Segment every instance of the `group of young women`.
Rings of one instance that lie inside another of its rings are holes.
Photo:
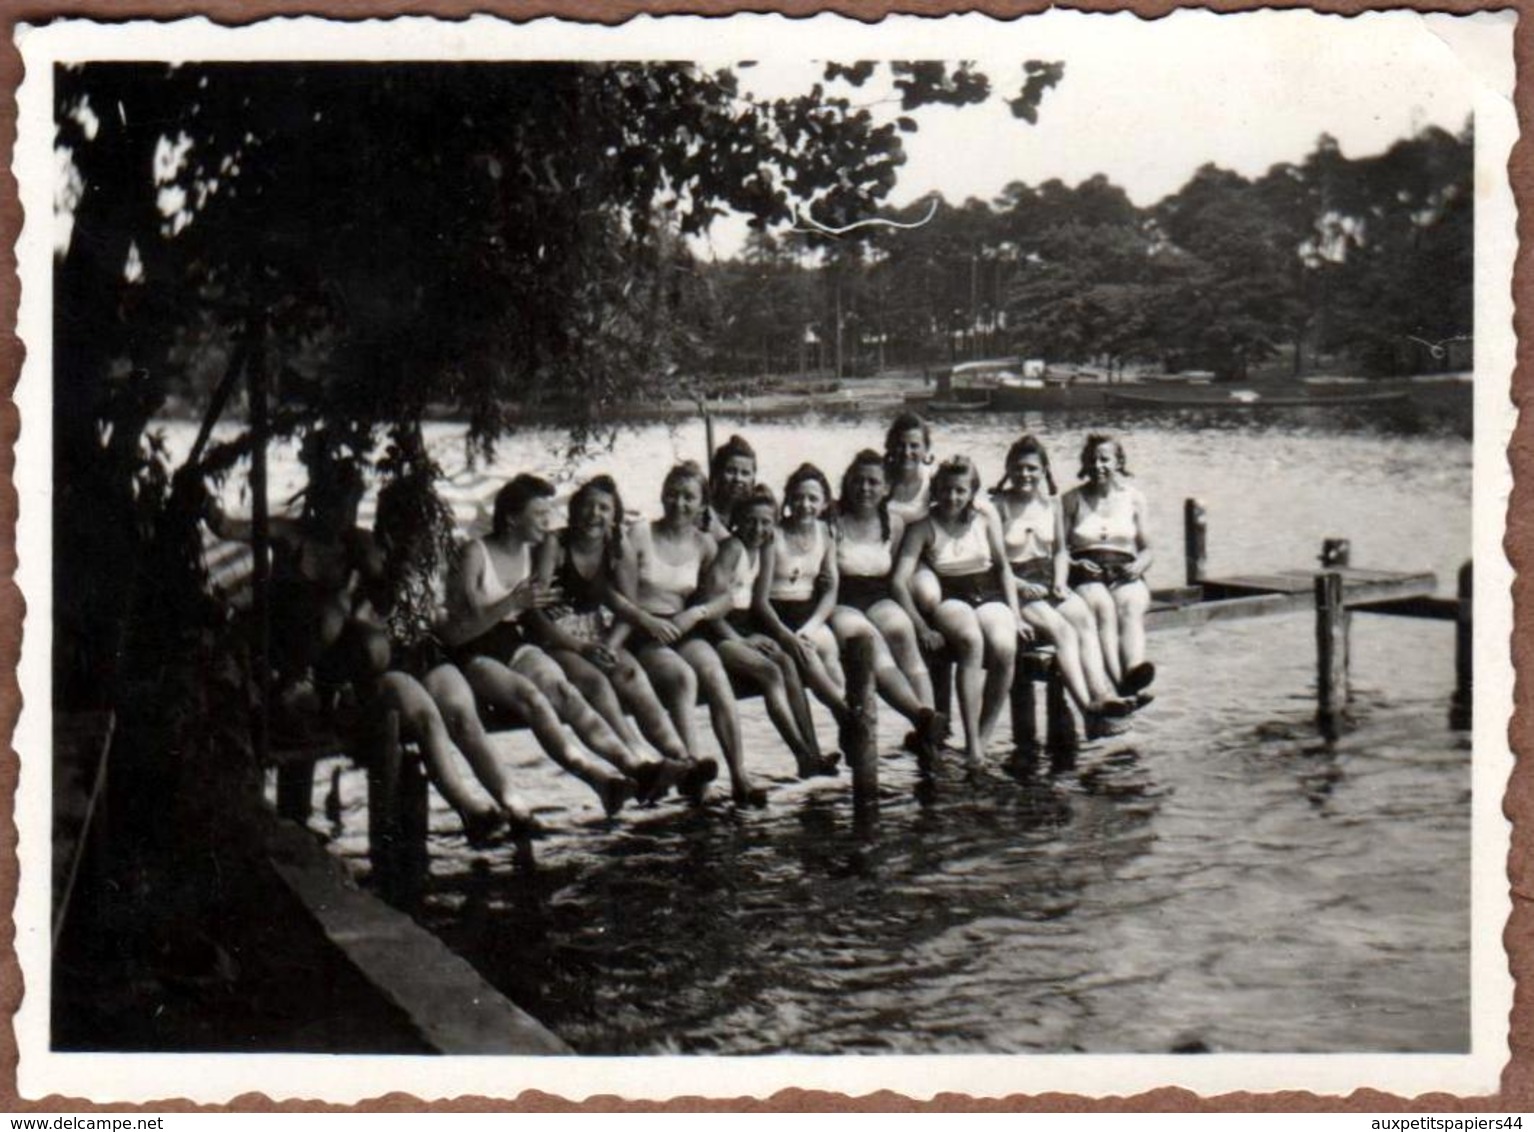
[[[381,492],[374,534],[391,593],[378,621],[388,648],[370,647],[377,707],[397,712],[403,729],[419,741],[430,774],[476,844],[537,830],[531,809],[512,786],[487,735],[484,718],[505,714],[528,726],[549,758],[590,785],[610,815],[632,798],[650,803],[672,789],[701,801],[719,768],[700,745],[695,707],[704,702],[737,805],[764,806],[767,795],[748,769],[737,706],[737,687],[756,689],[803,777],[837,774],[840,752],[821,747],[808,700],[813,694],[841,725],[851,718],[840,652],[854,638],[872,641],[877,691],[912,726],[906,745],[930,757],[949,734],[926,659],[944,649],[954,662],[957,713],[965,758],[977,764],[991,745],[1013,676],[1019,644],[1048,643],[1091,734],[1122,728],[1121,718],[1149,702],[1154,670],[1144,657],[1145,574],[1151,555],[1145,500],[1131,482],[1121,444],[1096,434],[1083,445],[1079,485],[1059,496],[1044,446],[1030,435],[1011,445],[999,482],[987,493],[974,462],[960,455],[933,465],[931,429],[918,415],[904,414],[890,426],[882,453],[867,448],[853,456],[834,492],[826,472],[806,462],[789,475],[781,498],[758,480],[755,452],[737,435],[713,453],[708,473],[691,460],[674,465],[663,481],[660,518],[631,523],[615,480],[596,475],[572,494],[564,529],[553,530],[553,486],[533,475],[518,475],[499,492],[489,534],[464,544],[447,572],[410,573],[409,523],[396,483]],[[475,790],[460,772],[454,750],[460,751],[485,791]]]

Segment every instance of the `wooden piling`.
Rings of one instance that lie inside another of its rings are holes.
[[[400,838],[400,775],[404,755],[400,740],[400,720],[397,712],[391,710],[364,741],[368,748],[362,752],[368,775],[369,856],[375,878],[380,888],[387,892],[399,870],[397,861]]]
[[[1184,517],[1186,582],[1187,586],[1199,586],[1207,575],[1207,518],[1203,504],[1198,499],[1190,498],[1185,500]]]
[[[276,795],[276,809],[279,816],[303,824],[307,822],[312,812],[314,761],[306,757],[280,762],[277,768]]]
[[[1320,560],[1323,568],[1342,567],[1350,566],[1351,547],[1350,540],[1343,538],[1328,538],[1324,540]]]
[[[850,640],[844,656],[848,705],[851,712],[851,720],[844,737],[844,753],[850,766],[855,806],[876,805],[878,794],[877,702],[875,690],[875,646],[871,637]]]
[[[1343,582],[1341,573],[1328,571],[1315,578],[1316,632],[1318,652],[1318,723],[1327,738],[1335,738],[1343,730],[1348,690],[1348,638],[1350,615],[1343,602]]]
[[[1450,727],[1456,730],[1469,730],[1473,725],[1473,565],[1468,561],[1463,564],[1458,573],[1455,648],[1455,667],[1456,683],[1449,716]]]
[[[935,708],[951,720],[955,719],[952,702],[953,686],[953,664],[951,656],[946,647],[925,656],[933,687]]]
[[[1036,713],[1036,701],[1033,675],[1028,657],[1020,656],[1010,691],[1010,704],[1014,744],[1019,754],[1031,754],[1037,751],[1039,740]]]
[[[1058,660],[1051,663],[1047,682],[1046,703],[1046,741],[1052,755],[1075,751],[1077,744],[1077,731],[1074,717],[1071,710],[1063,676],[1059,669]]]

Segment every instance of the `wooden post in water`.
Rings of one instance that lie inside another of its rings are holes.
[[[369,858],[380,889],[387,894],[394,888],[399,873],[400,811],[400,774],[403,756],[400,740],[400,721],[398,712],[390,710],[362,741],[369,746],[363,753],[368,775]]]
[[[1455,667],[1456,683],[1450,711],[1450,727],[1456,730],[1469,730],[1473,725],[1473,564],[1467,560],[1459,570],[1457,585],[1458,606],[1456,620],[1455,653]]]
[[[926,659],[933,687],[936,710],[948,716],[951,721],[955,718],[952,704],[953,682],[953,663],[951,655],[946,646],[936,652],[927,654]]]
[[[1318,722],[1324,735],[1329,739],[1338,737],[1344,725],[1348,688],[1348,636],[1350,616],[1343,602],[1342,574],[1328,571],[1317,575],[1315,580],[1316,632],[1318,651]]]
[[[848,705],[851,711],[851,721],[843,736],[844,752],[850,768],[855,806],[876,806],[878,794],[877,705],[875,690],[875,648],[872,638],[862,637],[850,641],[844,657]]]
[[[1340,567],[1348,567],[1350,563],[1351,544],[1349,539],[1341,538],[1328,538],[1324,540],[1320,560],[1323,568]]]
[[[1077,731],[1069,703],[1066,687],[1057,661],[1051,663],[1047,686],[1046,713],[1046,739],[1049,750],[1054,755],[1074,752],[1077,745]]]
[[[1207,518],[1203,504],[1198,499],[1190,498],[1185,500],[1184,517],[1186,583],[1189,587],[1200,585],[1206,576],[1207,566]]]
[[[1036,713],[1036,701],[1031,658],[1025,654],[1018,657],[1017,668],[1010,691],[1010,704],[1014,744],[1020,755],[1036,753],[1039,741]]]

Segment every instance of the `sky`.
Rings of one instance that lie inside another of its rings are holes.
[[[1011,96],[1021,84],[1023,59],[1062,60],[1064,80],[1045,95],[1036,125],[1013,118],[1000,97],[970,108],[930,107],[917,112],[920,132],[903,136],[908,158],[889,203],[900,206],[935,189],[955,204],[973,196],[989,201],[1014,179],[1034,185],[1055,177],[1071,185],[1103,172],[1142,207],[1178,190],[1207,161],[1249,176],[1259,176],[1275,163],[1303,160],[1323,132],[1334,135],[1349,158],[1375,154],[1430,124],[1458,133],[1469,118],[1478,84],[1511,84],[1511,52],[1500,58],[1496,46],[1510,44],[1505,24],[1395,12],[1348,19],[1303,12],[1263,12],[1237,16],[1188,11],[1154,23],[1129,16],[1053,12],[1047,19],[1015,21],[984,41],[990,53],[923,57],[973,58],[992,77],[993,91]],[[768,97],[807,89],[822,73],[818,61],[764,59],[739,74],[750,92]],[[732,218],[716,225],[702,251],[724,257],[736,252],[744,235],[744,223]],[[900,112],[872,82],[847,94],[882,116]]]

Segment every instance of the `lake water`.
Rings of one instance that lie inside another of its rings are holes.
[[[892,712],[881,713],[881,801],[876,819],[854,815],[847,779],[794,782],[791,760],[755,701],[743,706],[750,763],[773,789],[767,810],[738,813],[723,802],[697,811],[676,800],[605,821],[591,792],[554,768],[522,734],[497,740],[553,834],[538,843],[533,868],[503,850],[469,851],[450,812],[433,796],[433,859],[421,919],[503,991],[583,1053],[683,1053],[1327,1051],[1465,1051],[1469,1040],[1470,741],[1445,723],[1453,683],[1452,624],[1358,615],[1353,630],[1354,730],[1330,745],[1316,734],[1313,619],[1306,614],[1155,634],[1158,698],[1127,735],[1084,748],[1073,770],[995,766],[971,781],[952,752],[931,783],[920,783]],[[964,416],[936,423],[936,454],[970,453],[992,479],[1020,428],[1039,431],[1067,484],[1088,424],[1122,432],[1136,481],[1151,500],[1158,554],[1152,584],[1181,584],[1181,501],[1195,495],[1208,509],[1210,574],[1310,566],[1326,536],[1350,537],[1356,566],[1434,570],[1445,593],[1470,549],[1471,444],[1453,435],[1401,435],[1285,417],[1199,420],[1098,415],[1093,419]],[[630,507],[654,512],[661,478],[674,458],[702,456],[701,423],[626,431],[610,452],[567,464],[557,432],[529,432],[503,445],[493,469],[458,477],[463,512],[505,475],[528,468],[572,480],[615,469]],[[762,479],[776,487],[801,459],[815,458],[835,479],[857,448],[879,446],[888,411],[866,421],[831,418],[719,423],[719,439],[738,429],[759,449]],[[334,851],[366,874],[365,775],[341,768],[342,823],[330,831]],[[443,425],[432,435],[449,467],[462,464],[455,430]],[[316,777],[316,803],[330,785],[329,767]],[[278,459],[276,477],[297,476],[290,460]]]

